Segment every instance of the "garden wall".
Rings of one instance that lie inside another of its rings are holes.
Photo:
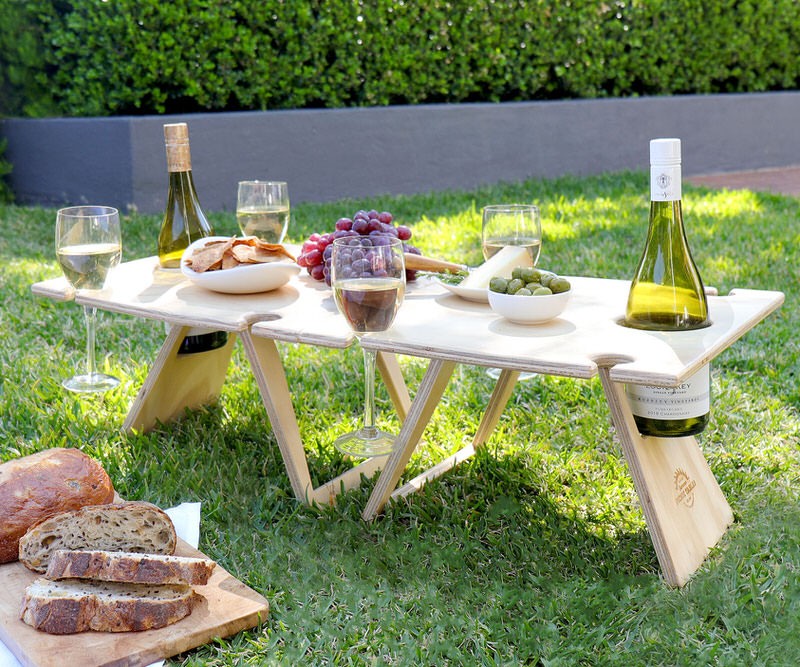
[[[409,194],[446,189],[467,189],[496,182],[647,168],[649,138],[675,136],[682,138],[684,175],[800,164],[800,92],[771,93],[534,102],[196,114],[188,116],[159,116],[57,119],[7,119],[0,122],[0,134],[9,140],[6,155],[15,168],[9,179],[19,204],[57,205],[87,202],[109,204],[150,214],[164,209],[167,182],[162,124],[186,120],[189,124],[195,179],[203,206],[210,211],[233,210],[239,179],[288,180],[292,202],[327,201],[349,197],[376,198],[383,194]]]

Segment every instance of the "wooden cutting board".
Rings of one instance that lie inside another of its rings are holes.
[[[140,667],[202,645],[218,637],[225,637],[255,626],[266,618],[269,608],[267,600],[217,565],[208,584],[193,587],[203,598],[189,616],[174,624],[160,629],[141,632],[105,633],[91,631],[72,635],[50,635],[36,630],[19,620],[19,611],[25,588],[38,576],[17,561],[0,566],[0,638],[25,667],[65,667],[75,665],[83,667]],[[206,557],[179,538],[176,555]]]

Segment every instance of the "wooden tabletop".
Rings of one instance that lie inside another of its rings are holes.
[[[738,289],[725,296],[708,296],[712,326],[700,330],[676,333],[643,331],[621,326],[629,287],[629,281],[570,276],[573,294],[566,309],[558,318],[539,325],[514,324],[497,315],[486,304],[467,301],[447,291],[435,281],[427,277],[410,284],[394,324],[387,332],[368,334],[362,338],[363,346],[381,351],[479,365],[581,378],[596,377],[599,366],[612,366],[611,378],[618,382],[675,386],[725,349],[784,303],[782,292]],[[33,285],[33,293],[59,300],[74,298],[77,303],[111,311],[184,325],[234,331],[251,330],[255,336],[343,349],[355,340],[343,317],[338,313],[330,288],[304,274],[291,279],[286,286],[266,293],[247,295],[218,294],[194,285],[179,272],[160,269],[155,256],[121,264],[111,274],[104,290],[73,293],[64,277]]]
[[[337,348],[348,347],[354,340],[354,335],[345,321],[339,314],[328,287],[304,274],[291,279],[288,284],[278,289],[259,294],[228,294],[213,292],[193,284],[178,270],[159,269],[157,257],[149,257],[119,264],[110,274],[104,290],[74,292],[64,277],[37,283],[31,288],[35,294],[61,301],[74,299],[78,304],[92,306],[104,310],[194,327],[210,328],[234,332],[248,330],[253,323],[272,321],[276,323],[274,339],[305,343]]]
[[[760,322],[783,303],[784,295],[777,291],[735,290],[729,296],[708,296],[712,326],[696,331],[671,333],[643,331],[622,326],[629,287],[629,281],[570,276],[573,294],[565,311],[555,319],[540,325],[515,324],[494,313],[488,305],[466,301],[438,287],[412,292],[407,297],[389,331],[363,336],[361,345],[377,350],[479,365],[589,379],[597,375],[599,366],[611,366],[611,379],[618,382],[672,386],[681,382]]]

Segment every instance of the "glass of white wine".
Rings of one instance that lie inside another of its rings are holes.
[[[77,290],[98,290],[103,288],[109,271],[120,263],[121,257],[121,234],[118,210],[112,207],[87,205],[70,207],[57,210],[55,237],[57,259],[68,282]],[[61,384],[67,389],[76,392],[104,392],[119,385],[119,379],[96,371],[95,352],[96,308],[84,305],[87,335],[86,344],[86,372],[67,379]]]
[[[236,214],[239,227],[244,236],[255,236],[266,243],[282,243],[287,233],[290,219],[290,205],[287,182],[278,181],[243,181],[238,183],[238,190]]]
[[[542,230],[539,210],[537,206],[524,204],[506,204],[485,206],[482,215],[482,251],[485,259],[488,260],[506,246],[520,246],[525,248],[530,256],[533,267],[537,264],[541,250],[542,236]]]
[[[541,252],[542,232],[540,213],[538,206],[527,204],[500,204],[483,207],[482,218],[482,251],[486,261],[506,246],[517,246],[524,247],[530,256],[532,266],[536,266]],[[492,378],[500,377],[500,369],[490,368],[486,371]],[[536,373],[521,373],[518,379],[523,381],[535,377]]]
[[[403,300],[405,291],[405,267],[402,240],[388,236],[371,236],[350,236],[334,240],[331,261],[332,286],[337,307],[359,339],[365,334],[388,330]],[[388,454],[394,448],[395,436],[376,429],[374,393],[376,352],[362,347],[365,372],[365,401],[363,423],[360,429],[339,437],[334,443],[336,448],[349,455],[363,458]]]

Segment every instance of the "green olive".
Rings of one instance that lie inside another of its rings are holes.
[[[530,296],[534,293],[526,287],[522,287],[514,294],[517,296]]]
[[[513,278],[508,282],[507,289],[507,294],[516,294],[518,290],[524,287],[525,283],[521,279],[517,278]]]
[[[491,279],[489,283],[489,289],[494,292],[501,293],[506,293],[508,284],[508,279],[502,277],[496,276]]]
[[[519,277],[527,283],[535,282],[539,282],[540,276],[540,272],[536,269],[532,267],[525,267],[520,271],[520,275]]]
[[[561,293],[569,291],[571,287],[569,281],[565,278],[557,276],[551,280],[549,287],[553,293]]]
[[[522,271],[524,267],[516,267],[512,270],[511,277],[514,279],[522,279]]]
[[[540,282],[544,287],[549,287],[550,282],[553,278],[557,277],[555,273],[548,271],[541,271]]]
[[[526,286],[532,293],[538,288],[542,287],[542,285],[538,282],[527,282]]]
[[[550,295],[553,293],[550,288],[542,286],[537,289],[533,292],[533,295],[538,296],[546,295]]]

